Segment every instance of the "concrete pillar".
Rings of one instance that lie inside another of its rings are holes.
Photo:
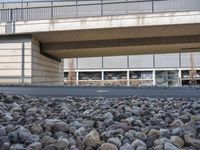
[[[157,71],[153,70],[153,86],[156,86],[156,72]]]
[[[31,84],[32,81],[31,76],[32,70],[31,59],[32,55],[31,42],[31,37],[27,36],[11,37],[13,36],[9,37],[1,37],[0,42],[0,58],[1,56],[0,63],[0,84]]]
[[[179,69],[178,72],[178,86],[182,86],[182,70]]]
[[[79,83],[79,71],[77,71],[76,74],[76,84],[78,87]]]
[[[39,42],[35,39],[32,39],[32,44],[31,42],[32,50],[32,61],[31,59],[32,67],[32,84],[34,84],[39,85],[37,84],[44,85],[63,85],[64,83],[64,73],[63,62],[62,60],[58,60],[49,57],[44,54],[45,55],[42,55],[40,50],[40,46]]]
[[[11,36],[9,37],[2,37],[0,40],[0,55],[1,59],[0,60],[0,84],[21,84],[44,85],[59,85],[64,84],[63,62],[61,61],[56,61],[48,57],[41,55],[40,50],[40,45],[38,41],[34,39],[30,36]]]
[[[101,71],[101,85],[104,85],[104,71]],[[102,56],[102,58],[103,58],[103,57]]]
[[[130,86],[130,73],[128,69],[127,72],[127,86]]]

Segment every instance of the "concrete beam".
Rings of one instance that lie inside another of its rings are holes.
[[[143,54],[160,53],[179,52],[180,49],[186,48],[200,48],[200,35],[197,35],[193,36],[187,36],[165,37],[143,38],[122,39],[104,40],[82,41],[71,42],[49,43],[45,43],[41,44],[41,50],[44,51],[50,55],[51,55],[55,56],[59,58],[70,57],[87,57],[102,56],[123,55]]]

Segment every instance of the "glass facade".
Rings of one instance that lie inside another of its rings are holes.
[[[92,81],[97,80],[99,81],[98,85],[117,85],[121,84],[125,86],[127,85],[134,86],[167,86],[172,87],[190,85],[191,80],[195,80],[194,84],[200,84],[200,52],[189,52],[185,53],[180,53],[158,54],[136,55],[123,56],[103,57],[80,58],[76,58],[75,69],[78,74],[77,79],[77,83],[82,80]],[[66,58],[64,66],[65,66],[65,72],[68,72],[68,62]],[[193,70],[193,76],[191,76],[191,70]]]

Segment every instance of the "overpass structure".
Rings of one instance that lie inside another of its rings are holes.
[[[7,8],[3,3],[0,13],[0,83],[36,84],[53,85],[63,84],[63,58],[86,57],[102,56],[148,54],[171,53],[198,51],[200,50],[200,1],[198,0],[117,0],[118,1],[101,0],[91,1],[87,0],[73,1],[60,5],[54,5],[52,1],[48,6],[31,6],[22,4],[23,7],[17,8]]]

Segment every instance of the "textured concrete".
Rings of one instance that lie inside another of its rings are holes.
[[[46,57],[40,54],[40,48],[38,40],[32,39],[32,82],[33,84],[50,85],[63,85],[63,65],[63,61],[59,62]]]
[[[37,84],[46,85],[62,85],[63,83],[63,65],[62,61],[60,62],[51,59],[47,57],[40,54],[40,51],[39,42],[30,36],[13,36],[9,37],[2,37],[2,39],[0,39],[0,84],[26,84],[39,85]]]

